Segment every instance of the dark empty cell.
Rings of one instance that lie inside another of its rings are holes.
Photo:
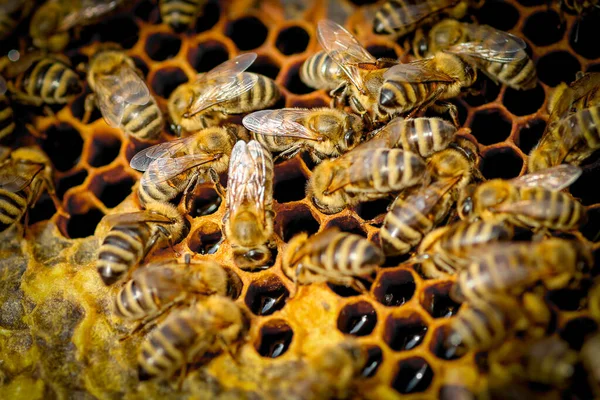
[[[187,82],[187,76],[181,69],[174,67],[167,68],[164,68],[156,72],[151,83],[153,89],[156,94],[166,99],[167,99],[174,90],[181,84]]]
[[[356,211],[359,216],[365,221],[369,221],[380,215],[387,213],[387,209],[394,200],[390,197],[391,198],[382,199],[369,202],[365,202],[360,204],[356,207]]]
[[[587,210],[587,220],[584,225],[580,229],[581,233],[583,234],[586,239],[596,242],[596,241],[600,240],[600,208],[592,208]]]
[[[118,138],[110,134],[103,134],[101,135],[95,135],[90,150],[88,163],[93,167],[99,167],[110,164],[114,160],[116,159],[120,151],[121,143]]]
[[[365,336],[371,334],[377,323],[377,313],[371,304],[365,301],[360,301],[360,302],[349,304],[342,308],[338,317],[337,324],[338,330],[346,334],[357,336]]]
[[[600,72],[600,64],[594,64],[589,66],[588,65],[586,72]]]
[[[260,328],[258,340],[255,344],[256,351],[263,357],[276,358],[285,353],[288,349],[292,341],[294,333],[292,329],[284,320],[274,319],[267,322]]]
[[[70,239],[87,237],[93,235],[97,225],[104,216],[102,212],[96,209],[90,209],[89,211],[83,214],[71,214],[70,218],[67,222],[67,233]]]
[[[285,80],[284,86],[291,92],[295,94],[305,94],[313,92],[315,89],[311,88],[304,84],[300,78],[299,74],[299,70],[301,66],[301,63],[294,65],[288,70],[288,74]]]
[[[597,59],[600,55],[600,47],[597,42],[600,22],[600,12],[596,11],[579,18],[578,19],[571,29],[569,40],[569,44],[574,51],[580,55],[588,59]]]
[[[363,369],[362,368],[361,376],[365,378],[369,378],[375,376],[379,367],[383,362],[383,352],[377,345],[372,345],[367,348],[367,360]]]
[[[373,45],[375,46],[371,46],[367,47],[368,52],[372,54],[375,58],[378,58],[397,59],[398,57],[394,49],[392,48],[380,45]]]
[[[391,315],[386,319],[383,339],[393,351],[406,351],[414,349],[422,343],[428,330],[427,324],[423,320],[418,314],[410,314],[412,315],[402,317]]]
[[[65,123],[59,123],[61,124],[52,126],[45,131],[46,137],[41,146],[51,160],[55,168],[59,171],[66,171],[76,165],[80,158],[83,145],[83,141],[77,130],[71,126]]]
[[[206,222],[199,227],[196,231],[192,233],[188,245],[191,251],[201,254],[213,254],[217,252],[220,246],[222,239],[222,234],[219,225],[211,222]]]
[[[532,114],[538,111],[543,104],[545,99],[545,93],[543,89],[539,84],[534,89],[523,91],[510,88],[507,88],[503,98],[503,102],[507,109],[514,115],[521,116]]]
[[[233,299],[238,299],[241,294],[243,287],[243,282],[237,273],[230,268],[224,267],[225,270],[228,276],[228,288],[227,295]]]
[[[257,73],[268,77],[274,80],[277,76],[279,72],[280,68],[276,64],[275,62],[270,59],[266,57],[258,57],[254,62],[247,70],[249,72]]]
[[[529,7],[537,6],[542,5],[546,5],[548,4],[548,0],[517,0],[517,2],[524,6]]]
[[[226,35],[229,36],[240,50],[249,50],[254,49],[262,45],[267,38],[268,30],[266,26],[256,17],[246,17],[237,20],[230,23],[226,30]]]
[[[470,88],[471,90],[467,95],[463,97],[464,101],[471,106],[475,107],[481,105],[492,102],[497,98],[500,91],[500,86],[494,82],[484,74],[479,75],[475,85]]]
[[[113,208],[120,204],[128,195],[132,193],[132,187],[135,182],[132,178],[126,178],[117,182],[111,183],[106,183],[104,187],[98,197],[101,202],[108,208]]]
[[[66,176],[59,180],[56,190],[57,196],[62,199],[67,190],[80,185],[84,182],[88,175],[87,170],[81,170],[68,176]]]
[[[586,169],[584,167],[584,171],[577,181],[572,184],[570,188],[570,193],[581,201],[585,205],[591,205],[600,203],[600,191],[597,190],[598,174],[600,168]]]
[[[310,38],[309,34],[301,27],[297,26],[293,26],[282,30],[279,34],[276,40],[276,46],[283,55],[290,55],[304,52],[308,45]]]
[[[373,295],[378,302],[386,306],[401,306],[412,298],[415,292],[416,286],[412,273],[407,270],[398,270],[394,271],[383,271],[374,284]]]
[[[543,134],[546,126],[546,123],[542,120],[532,120],[527,122],[521,129],[516,140],[516,143],[521,150],[526,154],[529,154],[533,148],[537,145]]]
[[[507,147],[505,148],[494,149],[485,153],[481,161],[481,171],[486,179],[492,179],[497,178],[508,179],[517,177],[522,169],[523,161],[513,149]]]
[[[181,45],[181,40],[174,35],[162,33],[156,33],[148,36],[145,46],[145,51],[152,60],[161,61],[174,57],[179,52]]]
[[[270,315],[283,308],[290,293],[277,276],[273,275],[268,275],[251,283],[247,291],[245,299],[245,303],[253,314],[263,316]]]
[[[80,120],[82,120],[85,114],[85,101],[87,96],[92,93],[88,85],[86,83],[84,92],[80,95],[76,97],[71,104],[71,112],[74,117]],[[93,110],[87,123],[92,123],[98,119],[103,118],[98,108],[94,106]]]
[[[489,0],[475,13],[478,23],[488,25],[501,30],[509,30],[515,26],[519,19],[519,13],[517,9],[504,0],[499,0],[493,1]]]
[[[211,1],[206,4],[203,9],[201,13],[196,20],[195,29],[196,32],[203,32],[211,29],[218,21],[220,12],[219,7],[216,1]]]
[[[319,223],[314,218],[306,206],[299,206],[292,211],[290,210],[284,213],[278,213],[276,225],[278,221],[280,225],[280,236],[286,242],[296,235],[302,232],[305,232],[311,235],[317,232],[319,228]]]
[[[331,284],[333,283],[328,283],[327,286],[336,294],[341,297],[347,298],[348,297],[353,297],[361,295],[362,293],[350,287],[341,285]],[[369,284],[365,284],[365,282],[361,280],[360,282],[364,284],[366,288]]]
[[[563,328],[560,332],[560,337],[569,343],[570,347],[578,352],[583,344],[585,337],[592,333],[597,331],[598,327],[597,323],[592,319],[585,317],[581,317],[570,320]]]
[[[526,20],[522,29],[523,33],[531,42],[537,46],[546,46],[560,41],[564,34],[565,28],[565,24],[561,23],[559,14],[553,10],[545,10],[533,14]]]
[[[206,72],[229,59],[229,55],[227,50],[222,43],[214,41],[209,41],[198,44],[197,48],[192,48],[189,52],[187,57],[189,62],[194,69],[199,72]]]
[[[578,289],[568,289],[568,288],[550,291],[547,295],[548,301],[555,305],[559,310],[566,311],[576,311],[581,309],[586,298],[589,287],[590,286],[588,280],[580,283]]]
[[[578,60],[568,52],[564,51],[556,51],[547,54],[539,59],[537,65],[538,78],[544,83],[552,87],[556,86],[562,82],[572,82],[576,77],[576,73],[581,70],[581,66]]]
[[[512,126],[511,122],[504,117],[498,110],[484,110],[476,113],[471,124],[472,133],[480,144],[487,145],[503,142],[509,137]]]
[[[281,164],[276,167],[273,198],[279,203],[286,203],[301,200],[305,197],[305,190],[307,179],[302,173],[296,160],[293,160],[282,165]],[[289,164],[297,167],[293,169],[286,168]]]
[[[367,238],[367,234],[362,228],[359,222],[353,218],[349,216],[343,216],[345,217],[340,217],[332,220],[327,223],[326,228],[337,228],[341,231],[350,233],[362,236]]]
[[[147,65],[141,58],[133,56],[132,58],[137,69],[140,70],[144,77],[147,77],[149,70],[148,66]]]
[[[351,2],[352,3],[359,6],[364,5],[372,4],[377,2],[379,0],[350,0]]]
[[[195,194],[191,203],[190,213],[189,211],[190,216],[194,218],[208,215],[212,214],[216,212],[220,206],[222,202],[222,198],[218,195],[215,189],[211,187],[205,186],[199,192]]]
[[[422,307],[434,318],[448,318],[456,314],[460,306],[461,305],[450,298],[450,291],[452,286],[452,282],[441,282],[426,288],[422,297],[421,302]]]
[[[139,36],[139,28],[132,17],[125,16],[121,16],[104,21],[94,27],[95,31],[99,36],[100,40],[103,42],[111,42],[120,44],[124,49],[130,49],[137,43]],[[118,26],[118,30],[114,28]]]
[[[144,0],[139,2],[138,2],[133,11],[136,16],[148,22],[154,23],[158,22],[159,10],[157,6],[155,1],[149,0]]]
[[[449,340],[451,329],[449,325],[443,325],[438,327],[437,327],[433,333],[433,337],[429,344],[430,350],[435,356],[441,359],[446,360],[453,360],[458,358],[465,354],[463,351],[458,351],[459,347],[455,345]]]
[[[56,211],[56,209],[52,200],[48,194],[44,193],[34,207],[28,210],[28,221],[29,225],[33,225],[37,222],[48,220],[53,216]]]
[[[396,374],[392,381],[392,387],[400,393],[405,394],[421,392],[426,391],[433,379],[433,372],[426,360],[420,357],[413,357],[399,361]]]

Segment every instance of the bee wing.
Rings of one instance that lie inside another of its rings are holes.
[[[62,32],[66,31],[77,25],[81,25],[87,21],[97,18],[113,10],[123,2],[122,0],[81,0],[81,6],[77,9],[72,9],[67,15],[63,17],[58,29]]]
[[[528,56],[523,50],[527,47],[525,41],[519,37],[503,31],[501,31],[486,25],[465,24],[468,33],[471,40],[467,42],[460,43],[450,47],[447,51],[453,53],[490,61],[503,63],[507,63],[520,60]]]
[[[114,226],[118,224],[131,224],[144,222],[157,223],[161,223],[165,224],[169,223],[173,223],[173,221],[167,217],[147,210],[138,211],[129,213],[113,214],[103,216],[103,221],[110,227]]]
[[[189,143],[197,140],[197,135],[201,134],[201,132],[197,133],[197,134],[182,138],[158,144],[140,151],[130,160],[130,166],[135,169],[141,171],[146,171],[151,163],[155,160],[161,158],[176,158],[174,157],[185,155],[185,150],[189,147]]]
[[[297,263],[306,255],[310,253],[316,253],[320,252],[326,248],[340,231],[337,227],[334,226],[318,233],[309,238],[307,242],[302,246],[298,250],[294,255],[294,257],[290,260],[290,264],[293,265]]]
[[[328,54],[341,68],[356,87],[358,89],[363,91],[364,84],[357,65],[361,63],[373,63],[377,61],[357,40],[353,35],[340,25],[330,20],[322,20],[318,22],[317,35],[318,41]]]
[[[312,110],[287,108],[276,110],[263,110],[254,112],[244,117],[242,121],[243,125],[249,130],[262,135],[277,136],[309,140],[322,141],[324,137],[310,130],[297,121],[304,119]]]
[[[257,56],[255,53],[246,53],[224,62],[205,74],[201,75],[195,84],[200,88],[202,92],[195,99],[187,112],[192,115],[196,114],[214,105],[237,97],[251,89],[257,83],[257,76],[249,73],[243,73],[254,61]]]
[[[166,157],[156,159],[151,163],[142,176],[140,184],[144,185],[150,183],[162,183],[172,179],[173,178],[190,169],[198,167],[216,160],[222,156],[221,154],[211,154],[204,153],[200,154],[185,155],[175,158]]]
[[[37,174],[44,169],[44,166],[39,164],[20,164],[18,168],[13,166],[0,173],[0,188],[14,193],[19,191],[30,185]]]
[[[515,178],[509,181],[514,185],[520,187],[542,187],[549,190],[558,191],[568,187],[578,179],[582,173],[581,168],[568,164],[563,164],[549,168]]]
[[[591,108],[581,109],[564,118],[559,120],[556,129],[558,129],[563,142],[567,148],[570,148],[576,144],[576,142],[580,140],[586,136],[584,132],[595,132],[599,127],[593,115],[595,114],[594,107]]]
[[[115,127],[119,126],[123,117],[123,113],[127,104],[142,105],[147,104],[151,99],[149,90],[145,83],[134,70],[126,66],[122,66],[119,70],[118,75],[113,75],[101,76],[97,81],[96,93],[98,105],[104,118],[109,125]]]
[[[425,185],[417,190],[418,191],[408,196],[403,200],[407,201],[410,200],[411,204],[424,215],[426,215],[433,210],[440,200],[455,184],[460,178],[460,177],[437,181],[429,185]]]
[[[260,144],[253,140],[247,144],[243,141],[238,141],[232,151],[228,176],[228,181],[227,202],[229,210],[229,214],[233,215],[241,204],[248,202],[253,203],[258,215],[265,216],[265,189],[268,177],[267,172],[272,170],[272,159],[263,150]]]
[[[520,200],[522,201],[510,202],[493,207],[494,212],[505,213],[529,217],[535,219],[545,219],[549,217],[553,211],[555,206],[553,202],[548,200],[538,200],[534,201],[530,200]]]
[[[398,64],[388,69],[383,76],[385,80],[397,80],[409,83],[422,83],[437,82],[450,83],[454,81],[450,76],[442,72],[437,71],[429,66],[429,60],[425,59],[405,64]]]

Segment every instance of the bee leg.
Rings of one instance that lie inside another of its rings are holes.
[[[222,349],[231,357],[233,361],[237,366],[241,365],[236,354],[232,351],[230,347],[221,334],[217,334],[217,339],[221,344]]]
[[[382,214],[380,215],[375,217],[369,220],[363,222],[362,224],[367,225],[379,225],[383,224],[386,214]]]
[[[297,144],[293,146],[280,153],[275,157],[274,162],[279,161],[277,160],[281,158],[284,159],[290,159],[296,156],[300,151],[304,149],[304,146],[301,144]]]
[[[182,391],[184,382],[186,377],[187,377],[187,370],[188,366],[185,362],[181,369],[179,376],[177,380],[177,385],[178,391]]]
[[[335,89],[331,90],[329,94],[331,98],[330,107],[335,108],[343,108],[344,104],[346,104],[348,96],[348,87],[346,83],[342,82]]]
[[[96,101],[96,97],[93,93],[86,96],[84,106],[85,113],[82,119],[82,124],[87,124],[95,107]]]
[[[190,206],[190,201],[191,195],[193,192],[193,188],[198,184],[199,178],[200,173],[195,173],[193,177],[189,180],[184,190],[183,191],[183,202],[186,213],[189,213],[191,207]]]
[[[35,128],[32,124],[27,123],[26,122],[25,127],[29,133],[33,136],[38,139],[45,139],[48,137],[42,132],[41,132]]]
[[[448,112],[453,123],[456,127],[460,127],[460,123],[458,119],[458,112],[457,107],[453,104],[449,102],[443,101],[445,102],[440,102],[432,106],[432,107],[436,112],[445,113],[443,112]]]
[[[220,179],[218,174],[214,169],[210,168],[208,172],[212,183],[215,185],[215,189],[217,193],[220,197],[225,198],[226,194],[225,190],[221,184]]]
[[[550,231],[546,228],[541,228],[534,231],[534,235],[532,237],[532,242],[540,242],[547,238],[551,236]]]
[[[356,109],[363,120],[364,121],[366,130],[370,131],[374,129],[373,122],[368,112],[359,101],[355,97],[351,97],[350,100],[352,106]]]

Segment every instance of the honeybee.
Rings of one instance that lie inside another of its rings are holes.
[[[7,86],[6,82],[2,76],[0,76],[0,139],[1,139],[12,134],[15,128],[15,123],[13,110],[8,98],[5,94],[7,90]]]
[[[243,118],[242,123],[249,130],[256,133],[255,138],[270,151],[280,153],[278,157],[291,158],[303,150],[307,150],[316,163],[328,158],[339,156],[356,146],[362,139],[363,124],[361,119],[353,114],[349,114],[343,111],[327,108],[309,109],[289,108],[274,110],[263,110],[252,113]]]
[[[345,79],[345,73],[337,63],[324,51],[320,51],[309,58],[302,64],[300,71],[300,79],[308,86],[312,88],[319,89],[332,90],[338,87]]]
[[[144,172],[138,187],[138,197],[141,205],[145,206],[154,202],[168,202],[182,192],[187,195],[198,181],[208,179],[218,186],[219,178],[218,174],[226,171],[229,163],[230,155],[236,139],[234,134],[238,130],[234,125],[226,128],[216,127],[206,128],[190,136],[158,144],[141,151],[134,156],[130,163],[131,167]]]
[[[218,296],[211,296],[205,300],[197,303],[188,308],[173,312],[150,333],[142,344],[138,359],[138,367],[139,379],[143,381],[155,378],[169,379],[178,369],[185,367],[206,355],[216,353],[222,350],[229,351],[231,346],[240,341],[247,330],[247,322],[239,307],[229,298]]]
[[[508,297],[495,297],[487,301],[470,302],[467,307],[461,307],[456,317],[452,318],[450,323],[451,331],[447,339],[447,345],[457,349],[458,354],[467,351],[487,351],[500,345],[515,331],[525,329],[528,324],[515,299]]]
[[[429,1],[411,0],[389,0],[382,5],[378,10],[375,15],[373,23],[373,31],[378,34],[394,35],[400,37],[412,32],[419,26],[432,22],[444,16],[460,19],[465,16],[470,2],[462,0],[433,0]]]
[[[329,214],[337,213],[360,202],[385,197],[391,193],[422,183],[426,175],[426,164],[418,155],[399,149],[376,148],[350,151],[343,156],[332,160],[325,160],[315,168],[307,184],[306,193],[316,207],[324,213]]]
[[[569,345],[563,340],[556,337],[547,337],[535,342],[529,346],[523,360],[523,364],[525,371],[524,375],[528,381],[550,385],[556,387],[563,388],[568,385],[575,372],[575,367],[579,360],[579,355],[575,351],[570,349]]]
[[[27,216],[28,209],[34,207],[42,194],[46,191],[54,203],[57,211],[64,216],[67,216],[62,207],[60,201],[57,197],[53,179],[52,164],[46,154],[36,147],[23,147],[12,151],[7,148],[2,151],[3,155],[0,159],[0,233],[5,231],[20,220],[23,216]]]
[[[160,0],[159,5],[160,13],[163,21],[168,24],[171,28],[177,32],[180,32],[193,26],[193,25],[208,0]]]
[[[36,10],[31,19],[29,32],[34,45],[39,48],[53,52],[58,52],[64,49],[69,43],[69,29],[76,28],[95,23],[122,5],[128,2],[127,0],[48,0]]]
[[[399,148],[419,155],[424,158],[428,158],[434,154],[447,148],[453,140],[457,131],[456,127],[447,121],[440,118],[423,118],[405,119],[396,117],[382,128],[374,132],[373,137],[361,145],[361,149],[365,147],[376,147]]]
[[[216,125],[230,114],[239,114],[257,110],[271,106],[280,98],[281,94],[276,83],[267,77],[257,74],[244,72],[254,61],[257,57],[255,53],[246,53],[224,62],[206,73],[199,75],[197,81],[181,84],[170,96],[168,102],[168,109],[174,131],[178,133],[182,130],[192,132],[210,126]]]
[[[550,238],[537,243],[517,242],[494,243],[487,246],[481,246],[477,249],[472,249],[470,255],[472,262],[464,269],[459,272],[455,283],[452,289],[452,297],[457,300],[467,299],[472,300],[483,299],[495,294],[509,294],[517,296],[541,280],[546,287],[552,290],[564,287],[570,280],[579,276],[585,267],[593,264],[593,258],[589,249],[581,243],[557,238]]]
[[[514,89],[523,90],[533,89],[536,85],[537,79],[536,69],[532,59],[525,52],[526,44],[522,39],[509,33],[501,31],[486,25],[470,24],[461,22],[451,19],[446,19],[434,25],[428,33],[424,35],[421,30],[416,35],[413,43],[413,47],[416,57],[430,57],[441,51],[455,54],[463,57],[496,82],[500,82]],[[497,53],[489,56],[488,52]]]
[[[111,126],[120,128],[127,134],[142,140],[149,140],[156,139],[160,134],[164,124],[162,114],[144,81],[136,69],[133,59],[119,49],[106,48],[98,51],[91,59],[87,75],[88,84],[94,93],[87,96],[85,103],[86,114],[83,119],[84,123],[88,121],[95,103],[100,110],[107,124]]]
[[[494,179],[481,184],[474,189],[472,196],[462,195],[459,201],[458,208],[462,217],[467,219],[480,218],[486,221],[506,220],[514,225],[542,230],[552,229],[564,231],[574,229],[586,220],[585,207],[578,201],[569,195],[560,191],[574,182],[581,174],[581,169],[567,164],[563,164],[555,167],[524,175],[510,180]]]
[[[586,337],[582,346],[580,356],[583,365],[587,373],[588,381],[596,396],[600,395],[600,332]]]
[[[224,268],[214,261],[202,261],[195,263],[183,264],[172,262],[154,263],[134,271],[130,280],[125,283],[116,296],[114,304],[116,314],[123,319],[132,321],[153,319],[174,306],[194,300],[201,296],[217,295],[227,296],[230,288],[228,275]]]
[[[286,247],[282,262],[282,270],[287,277],[293,281],[295,285],[322,282],[329,282],[350,287],[360,292],[366,292],[366,288],[357,278],[369,278],[377,266],[383,264],[385,258],[381,250],[366,239],[358,235],[340,231],[336,228],[330,228],[310,237],[304,232],[293,237]]]
[[[238,141],[232,150],[229,167],[227,190],[227,210],[223,219],[223,228],[225,235],[231,243],[234,256],[238,265],[245,269],[252,269],[262,266],[271,259],[271,253],[267,245],[273,234],[273,219],[272,202],[274,170],[271,154],[256,141],[252,140],[247,144],[243,141]]]
[[[33,52],[25,55],[15,62],[10,61],[7,56],[0,62],[2,73],[7,82],[7,88],[11,98],[20,103],[38,106],[45,104],[65,104],[83,91],[77,73],[71,68],[69,59],[60,55],[45,55],[40,52]]]
[[[528,172],[535,172],[564,163],[578,165],[600,147],[599,131],[600,119],[600,73],[588,73],[582,75],[570,85],[562,84],[557,87],[549,105],[550,116],[541,140],[530,153],[528,161]]]
[[[396,111],[381,107],[379,100],[381,87],[384,80],[384,73],[392,66],[397,64],[397,60],[383,59],[375,59],[357,40],[353,35],[341,26],[331,20],[323,20],[318,23],[317,38],[329,57],[338,65],[345,75],[336,88],[331,91],[332,101],[331,105],[335,108],[343,107],[347,104],[364,119],[368,130],[388,121],[393,116],[389,113]]]
[[[0,40],[3,40],[10,36],[15,30],[21,20],[28,16],[35,3],[34,1],[28,0],[0,0]]]
[[[424,237],[417,251],[418,257],[422,259],[421,264],[423,275],[432,278],[442,277],[448,274],[453,274],[469,265],[470,254],[479,247],[489,245],[493,243],[511,240],[514,235],[514,228],[505,222],[493,223],[482,221],[461,221],[433,230]]]
[[[175,207],[169,204],[157,203],[149,203],[145,211],[108,215],[104,217],[104,221],[110,228],[99,249],[98,260],[96,266],[98,272],[105,285],[111,285],[116,282],[132,268],[140,263],[149,251],[156,247],[160,247],[167,243],[171,246],[183,237],[186,229],[184,218]]]

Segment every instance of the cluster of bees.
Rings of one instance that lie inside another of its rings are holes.
[[[131,167],[143,172],[137,191],[141,211],[106,216],[104,222],[110,227],[98,252],[97,271],[106,286],[116,285],[115,314],[142,327],[162,317],[143,342],[138,358],[141,379],[166,378],[205,355],[231,350],[243,340],[249,322],[231,296],[230,275],[214,261],[161,262],[143,266],[145,256],[154,248],[176,245],[188,232],[184,214],[169,202],[181,195],[187,211],[190,194],[198,183],[211,182],[226,201],[226,213],[222,222],[223,238],[231,243],[235,264],[243,270],[256,270],[272,264],[274,241],[273,183],[275,162],[305,152],[317,163],[306,187],[307,196],[322,213],[333,214],[367,201],[395,197],[386,214],[367,223],[380,227],[378,242],[332,228],[314,235],[298,234],[285,246],[281,269],[296,287],[325,281],[367,292],[364,283],[387,258],[413,253],[408,261],[427,279],[456,275],[451,297],[465,304],[453,322],[447,344],[463,351],[487,351],[501,347],[509,335],[534,342],[521,356],[498,357],[498,362],[522,367],[518,378],[561,386],[569,380],[580,357],[558,339],[542,339],[550,317],[536,288],[556,289],[575,286],[590,275],[593,259],[590,248],[578,240],[555,237],[554,233],[575,231],[586,219],[585,206],[564,191],[582,174],[578,165],[600,147],[600,74],[580,74],[575,82],[559,86],[551,102],[549,123],[539,144],[530,154],[527,174],[515,179],[485,181],[477,168],[477,148],[458,127],[456,107],[448,101],[470,88],[481,72],[496,82],[523,91],[537,85],[536,69],[521,38],[487,26],[450,19],[463,17],[470,2],[446,0],[428,1],[396,0],[385,3],[374,16],[374,32],[398,36],[413,33],[414,62],[374,58],[349,31],[329,19],[319,22],[316,34],[323,50],[305,61],[299,73],[306,86],[331,91],[331,108],[269,110],[282,95],[276,83],[263,75],[246,72],[257,56],[246,52],[179,86],[168,99],[168,124],[181,137],[149,147],[132,157]],[[11,135],[15,126],[11,102],[35,105],[66,103],[83,91],[79,76],[66,58],[52,53],[65,48],[72,27],[89,23],[122,6],[126,1],[69,1],[69,8],[59,0],[45,2],[31,18],[31,42],[43,51],[30,52],[14,62],[6,56],[0,64],[0,137]],[[118,46],[102,45],[87,64],[87,82],[93,93],[86,98],[84,123],[96,106],[108,124],[141,141],[156,141],[164,130],[166,120],[132,59]],[[34,146],[14,150],[0,149],[0,232],[19,222],[45,190],[54,199],[58,211],[65,214],[55,193],[49,157]],[[204,1],[160,0],[162,18],[177,31],[194,23]],[[1,2],[0,26],[5,34],[30,12],[31,1]],[[584,362],[598,380],[599,337],[585,343]],[[347,342],[343,347],[348,364],[365,362]],[[515,241],[517,230],[533,231],[532,241]],[[600,284],[589,297],[600,315]],[[449,115],[449,119],[421,116],[427,109]],[[228,116],[244,114],[242,125],[228,123]],[[227,172],[227,188],[221,186],[219,175]],[[561,368],[547,369],[547,362],[560,362]]]

